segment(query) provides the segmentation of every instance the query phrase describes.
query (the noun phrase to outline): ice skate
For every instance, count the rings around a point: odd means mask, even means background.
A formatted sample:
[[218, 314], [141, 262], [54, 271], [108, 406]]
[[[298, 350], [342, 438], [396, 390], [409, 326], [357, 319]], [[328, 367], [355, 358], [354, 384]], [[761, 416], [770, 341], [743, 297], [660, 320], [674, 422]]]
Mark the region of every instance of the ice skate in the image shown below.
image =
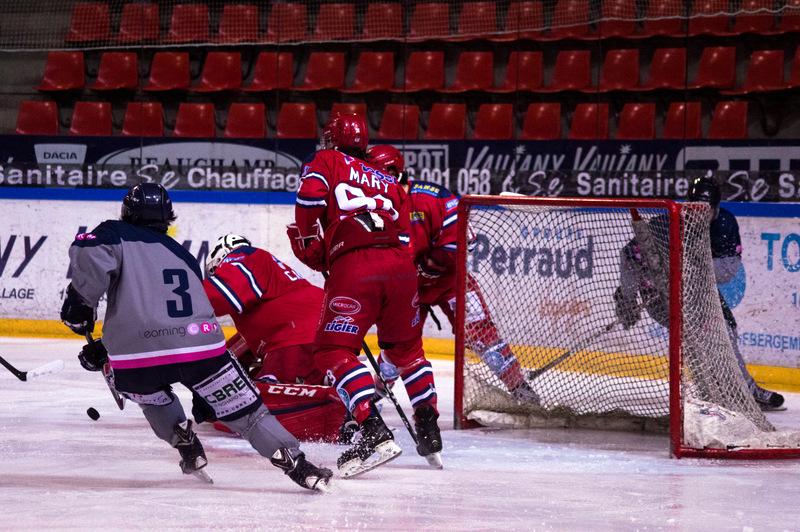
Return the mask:
[[359, 440], [342, 454], [337, 461], [338, 469], [344, 478], [350, 478], [364, 473], [392, 460], [401, 454], [402, 450], [394, 441], [393, 435], [378, 414], [371, 414], [362, 424]]
[[440, 432], [437, 422], [439, 415], [433, 407], [429, 405], [424, 405], [416, 409], [414, 416], [418, 441], [417, 448], [417, 452], [426, 459], [431, 466], [439, 469], [443, 468], [441, 457], [442, 443]]
[[271, 463], [282, 470], [296, 483], [302, 487], [311, 490], [326, 493], [329, 491], [329, 483], [332, 476], [332, 471], [326, 468], [321, 468], [314, 465], [306, 460], [304, 453], [300, 452], [297, 456], [293, 457], [288, 449], [282, 448], [276, 451], [270, 459]]
[[208, 462], [201, 443], [192, 428], [192, 420], [187, 420], [175, 426], [175, 441], [174, 446], [179, 452], [181, 456], [181, 460], [179, 464], [183, 473], [192, 475], [205, 482], [212, 484], [213, 480], [204, 469]]
[[782, 394], [764, 389], [759, 386], [756, 386], [752, 393], [754, 398], [762, 411], [781, 411], [786, 410], [786, 406], [783, 406], [785, 400]]

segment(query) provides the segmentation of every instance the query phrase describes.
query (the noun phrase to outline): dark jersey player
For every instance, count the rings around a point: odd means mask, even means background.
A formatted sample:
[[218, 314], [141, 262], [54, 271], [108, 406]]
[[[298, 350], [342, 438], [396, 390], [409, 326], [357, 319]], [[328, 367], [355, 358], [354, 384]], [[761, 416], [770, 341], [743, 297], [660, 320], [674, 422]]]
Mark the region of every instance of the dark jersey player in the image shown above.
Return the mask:
[[[457, 219], [458, 198], [445, 188], [437, 184], [418, 181], [408, 181], [404, 171], [404, 160], [401, 152], [391, 145], [375, 145], [368, 150], [369, 161], [397, 179], [408, 192], [413, 259], [418, 271], [418, 285], [423, 323], [431, 306], [438, 306], [447, 317], [453, 327], [455, 323]], [[469, 340], [468, 348], [477, 353], [515, 398], [525, 401], [538, 401], [536, 394], [525, 381], [519, 364], [509, 345], [501, 338], [478, 286], [472, 277], [468, 275], [466, 301], [468, 306], [466, 327]], [[382, 358], [382, 372], [391, 380], [393, 359], [384, 352]]]
[[123, 200], [121, 220], [107, 220], [90, 232], [78, 235], [69, 250], [72, 278], [61, 312], [63, 322], [76, 334], [89, 335], [93, 329], [98, 302], [105, 293], [108, 297], [102, 342], [97, 339], [84, 347], [79, 358], [83, 367], [98, 372], [107, 362], [113, 370], [114, 386], [122, 395], [140, 406], [154, 433], [179, 451], [181, 471], [211, 481], [203, 469], [207, 463], [203, 448], [171, 386], [179, 382], [193, 391], [195, 411], [217, 418], [233, 430], [242, 434], [261, 455], [286, 472], [293, 481], [308, 489], [325, 490], [331, 475], [330, 470], [317, 468], [306, 460], [297, 442], [264, 407], [252, 382], [226, 350], [223, 336], [202, 286], [200, 267], [193, 256], [165, 233], [175, 217], [168, 194], [160, 184], [142, 183], [131, 188]]
[[409, 255], [409, 218], [405, 192], [393, 177], [366, 163], [367, 127], [364, 119], [354, 114], [334, 115], [324, 129], [323, 149], [315, 153], [303, 167], [296, 203], [295, 223], [288, 231], [294, 253], [304, 264], [318, 271], [330, 271], [325, 286], [325, 303], [314, 346], [315, 363], [319, 369], [332, 374], [338, 392], [361, 427], [362, 437], [358, 444], [344, 453], [339, 460], [339, 468], [346, 477], [364, 469], [373, 454], [378, 455], [368, 463], [383, 463], [401, 452], [372, 403], [375, 390], [373, 377], [357, 356], [367, 329], [376, 324], [380, 346], [400, 368], [413, 407], [419, 441], [417, 451], [435, 465], [440, 465], [441, 439], [437, 423], [436, 392], [431, 365], [425, 358], [421, 338], [421, 321], [415, 269]]

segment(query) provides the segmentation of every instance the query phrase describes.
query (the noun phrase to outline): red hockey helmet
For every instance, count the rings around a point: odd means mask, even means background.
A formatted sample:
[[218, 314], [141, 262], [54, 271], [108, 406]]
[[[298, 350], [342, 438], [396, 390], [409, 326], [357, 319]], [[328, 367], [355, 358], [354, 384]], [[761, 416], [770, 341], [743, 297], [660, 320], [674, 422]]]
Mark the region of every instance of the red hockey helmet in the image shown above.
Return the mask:
[[399, 176], [404, 170], [404, 159], [402, 154], [398, 149], [391, 145], [387, 144], [371, 146], [367, 151], [368, 161], [381, 168], [387, 170], [393, 167]]
[[334, 148], [344, 152], [352, 149], [356, 149], [362, 151], [366, 150], [369, 140], [369, 134], [365, 120], [361, 115], [354, 114], [333, 114], [326, 125], [323, 130], [323, 144], [326, 149]]

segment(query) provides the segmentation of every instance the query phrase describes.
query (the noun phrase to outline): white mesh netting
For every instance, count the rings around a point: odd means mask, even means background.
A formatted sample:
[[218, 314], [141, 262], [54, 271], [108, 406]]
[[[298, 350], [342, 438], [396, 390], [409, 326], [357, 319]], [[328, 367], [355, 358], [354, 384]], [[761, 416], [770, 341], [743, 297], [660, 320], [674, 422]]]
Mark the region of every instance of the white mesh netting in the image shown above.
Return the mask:
[[[670, 413], [669, 258], [678, 244], [670, 248], [668, 233], [670, 215], [666, 209], [635, 209], [641, 219], [634, 222], [631, 209], [621, 200], [618, 208], [516, 204], [470, 205], [466, 220], [476, 239], [466, 257], [465, 329], [461, 332], [466, 348], [463, 358], [463, 416], [485, 425], [526, 427], [547, 426], [586, 426], [667, 430]], [[800, 445], [800, 433], [777, 433], [754, 401], [736, 360], [715, 282], [709, 239], [710, 210], [703, 204], [684, 204], [680, 210], [682, 257], [681, 397], [684, 408], [683, 444], [688, 447], [734, 449]]]

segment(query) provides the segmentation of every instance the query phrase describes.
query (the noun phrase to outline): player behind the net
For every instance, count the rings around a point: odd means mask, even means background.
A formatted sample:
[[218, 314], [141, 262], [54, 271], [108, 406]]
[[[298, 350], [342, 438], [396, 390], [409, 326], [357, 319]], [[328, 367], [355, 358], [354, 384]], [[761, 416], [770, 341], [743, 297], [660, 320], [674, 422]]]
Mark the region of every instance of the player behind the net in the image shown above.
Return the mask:
[[171, 386], [179, 382], [192, 390], [196, 411], [210, 410], [232, 430], [241, 433], [259, 453], [285, 472], [293, 481], [305, 488], [325, 491], [332, 475], [330, 470], [316, 467], [306, 459], [297, 442], [264, 407], [251, 380], [225, 348], [225, 341], [203, 288], [201, 271], [196, 259], [165, 233], [175, 217], [167, 191], [160, 184], [140, 183], [129, 190], [123, 201], [120, 220], [107, 220], [88, 233], [78, 235], [69, 250], [72, 277], [61, 312], [61, 319], [76, 334], [87, 335], [93, 331], [98, 302], [105, 293], [108, 297], [102, 342], [96, 339], [84, 347], [78, 359], [86, 370], [100, 371], [107, 362], [113, 371], [114, 387], [125, 397], [139, 405], [156, 436], [173, 446], [181, 455], [181, 471], [211, 481], [203, 469], [208, 464], [204, 450]]
[[[719, 286], [729, 282], [741, 267], [742, 247], [738, 224], [733, 214], [720, 206], [721, 194], [718, 184], [712, 178], [702, 177], [692, 181], [688, 195], [688, 201], [709, 203], [712, 213], [710, 228], [710, 239], [715, 279], [718, 286], [718, 295], [726, 325], [727, 332], [740, 370], [749, 390], [762, 410], [779, 409], [785, 400], [781, 394], [767, 390], [758, 385], [748, 371], [739, 347], [736, 321], [727, 303], [719, 290]], [[629, 329], [639, 321], [642, 307], [646, 308], [650, 317], [664, 327], [668, 327], [669, 321], [668, 298], [662, 295], [666, 287], [658, 287], [665, 282], [666, 276], [663, 272], [651, 272], [652, 268], [648, 266], [646, 252], [635, 237], [623, 247], [620, 256], [620, 285], [614, 293], [616, 314], [624, 328]], [[668, 220], [666, 215], [658, 215], [648, 222], [649, 230], [656, 248], [666, 248], [668, 240]], [[637, 294], [641, 295], [643, 305], [637, 301]]]
[[[431, 306], [438, 306], [447, 317], [453, 328], [455, 324], [457, 219], [458, 198], [442, 185], [421, 181], [409, 181], [405, 171], [404, 158], [398, 149], [390, 145], [375, 145], [368, 150], [369, 161], [397, 179], [408, 195], [412, 250], [418, 273], [418, 285], [423, 323]], [[507, 388], [513, 397], [523, 402], [538, 402], [538, 396], [524, 379], [519, 362], [508, 344], [501, 337], [475, 279], [468, 275], [465, 313], [467, 348], [474, 351]], [[388, 383], [397, 378], [394, 367], [398, 363], [389, 353], [383, 352], [381, 369]]]
[[323, 131], [323, 149], [313, 154], [303, 167], [295, 208], [295, 224], [287, 228], [294, 253], [303, 263], [317, 271], [330, 271], [325, 286], [325, 304], [314, 346], [316, 367], [331, 373], [337, 390], [361, 428], [361, 440], [339, 458], [338, 465], [345, 476], [367, 467], [366, 461], [381, 463], [399, 454], [400, 450], [373, 404], [375, 387], [372, 375], [357, 357], [367, 330], [375, 323], [380, 346], [398, 366], [405, 368], [402, 374], [413, 408], [418, 441], [417, 452], [436, 464], [442, 445], [438, 424], [437, 397], [431, 365], [426, 359], [423, 350], [415, 268], [409, 256], [409, 219], [405, 193], [393, 176], [384, 173], [366, 162], [368, 131], [364, 118], [354, 114], [333, 115]]
[[[315, 368], [312, 349], [322, 307], [324, 293], [267, 250], [253, 246], [247, 238], [232, 233], [219, 238], [212, 247], [206, 262], [206, 277], [202, 284], [217, 317], [230, 315], [238, 332], [226, 342], [228, 349], [248, 371], [260, 391], [263, 402], [289, 432], [301, 440], [350, 443], [352, 423], [336, 391], [324, 382], [325, 375]], [[218, 422], [214, 422], [216, 429], [227, 430]]]

